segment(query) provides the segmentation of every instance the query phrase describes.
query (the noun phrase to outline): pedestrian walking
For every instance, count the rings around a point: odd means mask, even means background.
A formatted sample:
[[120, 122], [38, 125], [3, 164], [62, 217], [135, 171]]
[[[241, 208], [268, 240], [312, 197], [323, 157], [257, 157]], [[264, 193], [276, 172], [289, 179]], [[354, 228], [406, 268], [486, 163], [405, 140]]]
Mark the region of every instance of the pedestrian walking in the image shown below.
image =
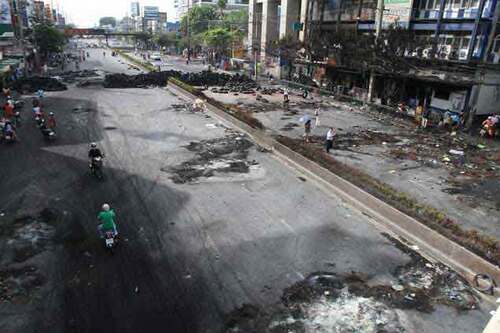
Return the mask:
[[330, 127], [326, 135], [325, 148], [327, 153], [329, 153], [330, 149], [332, 149], [333, 145], [333, 140], [335, 135], [335, 131], [333, 127]]
[[305, 122], [304, 127], [304, 139], [306, 143], [308, 143], [310, 142], [311, 124], [311, 119], [309, 119]]
[[430, 108], [424, 108], [424, 109], [422, 113], [421, 127], [425, 129], [426, 128], [428, 123], [428, 119], [430, 115]]
[[290, 88], [286, 87], [285, 86], [283, 95], [284, 101], [284, 102], [288, 102], [289, 100], [289, 89]]
[[320, 125], [320, 120], [319, 116], [320, 112], [320, 107], [319, 104], [315, 110], [315, 127], [321, 126]]

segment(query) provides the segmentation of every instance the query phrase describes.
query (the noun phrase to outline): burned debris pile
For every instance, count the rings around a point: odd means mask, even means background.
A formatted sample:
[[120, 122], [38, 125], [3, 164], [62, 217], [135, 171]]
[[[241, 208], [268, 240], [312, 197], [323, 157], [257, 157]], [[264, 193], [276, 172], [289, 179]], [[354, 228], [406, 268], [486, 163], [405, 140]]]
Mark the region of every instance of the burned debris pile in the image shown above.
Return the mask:
[[79, 79], [93, 78], [98, 77], [100, 76], [99, 72], [95, 70], [83, 70], [81, 71], [71, 71], [65, 72], [59, 75], [64, 82], [68, 83], [72, 83]]
[[104, 86], [107, 88], [142, 88], [152, 86], [166, 86], [167, 82], [170, 77], [179, 77], [180, 72], [171, 70], [173, 71], [152, 72], [144, 74], [131, 75], [121, 74], [109, 74], [105, 76]]
[[152, 86], [166, 86], [169, 78], [176, 78], [187, 84], [192, 86], [203, 87], [213, 86], [224, 87], [229, 90], [233, 90], [237, 89], [241, 91], [248, 89], [252, 89], [256, 87], [256, 83], [246, 76], [237, 74], [233, 75], [208, 71], [196, 73], [183, 73], [179, 71], [171, 70], [159, 72], [151, 72], [143, 74], [132, 75], [120, 74], [106, 74], [104, 86], [107, 88], [140, 88]]
[[[398, 246], [412, 258], [408, 264], [397, 267], [388, 281], [381, 283], [367, 274], [360, 272], [339, 273], [333, 272], [316, 272], [309, 275], [304, 279], [284, 289], [280, 302], [269, 307], [261, 307], [247, 303], [227, 314], [225, 324], [225, 332], [357, 332], [361, 333], [376, 332], [415, 332], [415, 328], [407, 316], [407, 310], [431, 313], [439, 306], [453, 307], [458, 311], [473, 311], [479, 307], [479, 300], [466, 281], [442, 264], [429, 262], [417, 253], [399, 243]], [[394, 239], [390, 241], [399, 242]]]
[[31, 93], [35, 92], [39, 90], [50, 91], [62, 91], [67, 90], [67, 86], [58, 80], [54, 78], [48, 77], [44, 77], [34, 76], [36, 77], [22, 78], [18, 80], [13, 83], [13, 89], [14, 89], [20, 92], [26, 92]]

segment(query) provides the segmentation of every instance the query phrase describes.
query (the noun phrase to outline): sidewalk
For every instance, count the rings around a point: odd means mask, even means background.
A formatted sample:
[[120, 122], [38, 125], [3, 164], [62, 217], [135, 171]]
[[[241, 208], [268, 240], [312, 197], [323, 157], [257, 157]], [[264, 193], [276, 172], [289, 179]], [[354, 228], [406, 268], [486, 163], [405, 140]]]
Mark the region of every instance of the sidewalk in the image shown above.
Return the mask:
[[[319, 126], [312, 126], [313, 145], [322, 145], [327, 131], [331, 125], [337, 132], [333, 149], [331, 153], [337, 160], [360, 170], [400, 191], [407, 193], [418, 201], [437, 208], [466, 229], [473, 229], [500, 240], [500, 142], [472, 137], [459, 132], [454, 136], [440, 130], [420, 130], [409, 121], [366, 109], [355, 104], [335, 101], [331, 98], [322, 98]], [[281, 106], [282, 94], [262, 95], [268, 102], [257, 101], [254, 95], [219, 94], [206, 91], [206, 95], [228, 104], [238, 104], [244, 109], [253, 111], [255, 117], [276, 134], [298, 139], [303, 135], [303, 124], [298, 120], [305, 114], [311, 115], [315, 124], [314, 110], [315, 104], [320, 102], [319, 97], [305, 101], [297, 95], [291, 97], [290, 111], [286, 112]]]

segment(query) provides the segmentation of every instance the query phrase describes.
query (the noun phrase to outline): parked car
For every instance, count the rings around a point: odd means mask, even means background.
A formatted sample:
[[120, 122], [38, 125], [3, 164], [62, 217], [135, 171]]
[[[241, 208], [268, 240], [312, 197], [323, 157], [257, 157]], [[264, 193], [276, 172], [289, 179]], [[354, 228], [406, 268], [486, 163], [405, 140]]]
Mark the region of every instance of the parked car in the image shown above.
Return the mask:
[[156, 61], [161, 61], [161, 56], [160, 52], [154, 52], [153, 54], [152, 52], [151, 59], [151, 60]]

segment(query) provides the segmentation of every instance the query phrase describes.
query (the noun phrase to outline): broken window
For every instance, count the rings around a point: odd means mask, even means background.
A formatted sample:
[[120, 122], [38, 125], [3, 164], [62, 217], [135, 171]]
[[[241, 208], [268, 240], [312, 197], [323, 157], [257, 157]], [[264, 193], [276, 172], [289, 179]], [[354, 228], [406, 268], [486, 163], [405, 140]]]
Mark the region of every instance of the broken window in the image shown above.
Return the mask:
[[450, 92], [444, 89], [436, 89], [434, 93], [434, 98], [445, 100], [448, 100], [450, 96]]

